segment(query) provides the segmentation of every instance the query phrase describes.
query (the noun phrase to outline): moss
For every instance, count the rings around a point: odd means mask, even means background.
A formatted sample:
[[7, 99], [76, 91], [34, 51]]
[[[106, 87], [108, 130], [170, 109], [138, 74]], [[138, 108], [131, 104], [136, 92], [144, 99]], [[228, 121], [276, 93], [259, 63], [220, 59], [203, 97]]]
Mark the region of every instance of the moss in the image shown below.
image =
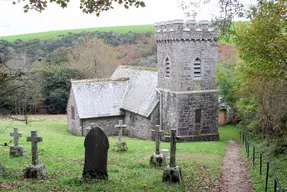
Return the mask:
[[128, 147], [126, 142], [123, 140], [119, 141], [121, 140], [117, 140], [115, 143], [115, 144], [112, 149], [113, 151], [120, 152], [124, 152], [128, 151]]

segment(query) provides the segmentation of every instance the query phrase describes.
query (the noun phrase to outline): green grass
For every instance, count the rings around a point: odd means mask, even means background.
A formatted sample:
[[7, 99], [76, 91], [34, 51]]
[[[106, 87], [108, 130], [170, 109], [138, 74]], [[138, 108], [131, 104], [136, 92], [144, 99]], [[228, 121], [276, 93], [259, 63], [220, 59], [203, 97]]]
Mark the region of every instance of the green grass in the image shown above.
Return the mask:
[[0, 37], [0, 39], [8, 41], [13, 42], [17, 39], [22, 39], [20, 40], [26, 41], [34, 39], [45, 40], [56, 40], [71, 33], [75, 34], [83, 32], [93, 32], [97, 31], [104, 32], [111, 32], [109, 31], [120, 33], [127, 33], [131, 31], [132, 32], [140, 33], [153, 32], [154, 30], [154, 26], [152, 25], [134, 25], [132, 26], [119, 26], [107, 27], [89, 28], [79, 29], [63, 30], [55, 31], [43, 32], [27, 34], [20, 35], [8, 36]]
[[[214, 191], [213, 184], [217, 181], [218, 175], [218, 170], [221, 164], [227, 141], [231, 139], [238, 140], [239, 138], [238, 130], [233, 126], [225, 126], [219, 128], [220, 134], [220, 141], [212, 142], [204, 142], [182, 143], [177, 143], [177, 164], [181, 167], [184, 183], [177, 185], [171, 185], [162, 183], [162, 179], [163, 169], [151, 168], [149, 165], [149, 158], [154, 152], [155, 145], [153, 141], [141, 140], [134, 138], [125, 137], [129, 149], [127, 153], [119, 153], [109, 150], [108, 157], [108, 169], [109, 179], [105, 181], [101, 181], [94, 183], [81, 183], [77, 181], [81, 176], [83, 168], [84, 156], [84, 137], [78, 137], [70, 135], [67, 131], [67, 124], [65, 120], [46, 120], [32, 123], [28, 126], [21, 123], [0, 120], [0, 130], [6, 127], [9, 127], [0, 136], [1, 143], [14, 139], [8, 135], [13, 129], [13, 127], [18, 127], [23, 134], [23, 138], [20, 139], [20, 144], [24, 146], [25, 150], [25, 156], [17, 158], [9, 158], [9, 147], [0, 147], [0, 161], [4, 166], [6, 171], [6, 175], [0, 179], [0, 191], [87, 191], [189, 191]], [[22, 169], [31, 163], [31, 143], [26, 141], [26, 137], [29, 136], [31, 130], [37, 130], [39, 136], [43, 136], [43, 142], [38, 144], [39, 154], [39, 160], [44, 163], [47, 169], [49, 176], [45, 181], [35, 181], [23, 178]], [[109, 137], [110, 149], [115, 142], [116, 137]], [[169, 149], [169, 143], [161, 143], [161, 148]], [[11, 185], [11, 189], [6, 189]]]

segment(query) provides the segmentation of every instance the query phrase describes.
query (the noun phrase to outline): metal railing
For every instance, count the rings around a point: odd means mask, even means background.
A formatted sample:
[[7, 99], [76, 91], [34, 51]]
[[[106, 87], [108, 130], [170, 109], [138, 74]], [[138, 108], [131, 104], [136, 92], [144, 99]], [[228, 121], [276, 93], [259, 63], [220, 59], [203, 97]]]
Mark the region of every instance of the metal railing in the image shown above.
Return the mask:
[[[263, 160], [264, 152], [257, 150], [256, 151], [256, 147], [250, 143], [246, 134], [241, 131], [240, 132], [240, 141], [241, 139], [245, 148], [247, 159], [248, 160], [252, 160], [252, 166], [255, 167], [256, 165], [256, 159], [259, 159], [259, 172], [262, 177], [263, 173]], [[265, 187], [265, 192], [268, 192], [270, 181], [270, 169], [273, 177], [273, 191], [276, 192], [287, 192], [287, 190], [284, 190], [284, 189], [279, 181], [279, 180], [274, 169], [274, 168], [269, 160], [267, 160], [266, 164], [266, 168]], [[252, 146], [252, 158], [250, 156], [250, 149]]]

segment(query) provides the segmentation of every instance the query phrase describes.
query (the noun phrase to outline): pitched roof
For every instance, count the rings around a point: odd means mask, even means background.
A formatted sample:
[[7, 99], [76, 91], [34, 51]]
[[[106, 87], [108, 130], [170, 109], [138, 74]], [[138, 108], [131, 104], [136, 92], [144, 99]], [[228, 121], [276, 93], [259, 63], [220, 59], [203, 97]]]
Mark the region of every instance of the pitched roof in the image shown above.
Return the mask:
[[120, 106], [123, 98], [123, 96], [127, 87], [127, 79], [114, 80], [106, 79], [92, 79], [88, 80], [84, 80], [72, 81], [72, 85], [71, 88], [74, 94], [75, 100], [79, 115], [80, 119], [87, 118], [101, 117], [112, 116], [117, 116], [121, 114], [120, 110]]
[[159, 101], [156, 94], [157, 78], [157, 73], [155, 68], [134, 67], [120, 66], [116, 70], [111, 77], [111, 79], [125, 78], [129, 78], [128, 85], [121, 107], [126, 110], [148, 117], [157, 105]]

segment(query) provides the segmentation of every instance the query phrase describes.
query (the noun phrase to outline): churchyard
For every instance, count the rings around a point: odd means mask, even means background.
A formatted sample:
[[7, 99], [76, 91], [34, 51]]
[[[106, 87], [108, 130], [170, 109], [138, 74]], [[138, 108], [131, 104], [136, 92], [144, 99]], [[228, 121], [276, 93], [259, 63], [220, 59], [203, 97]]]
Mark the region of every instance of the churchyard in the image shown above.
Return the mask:
[[[33, 122], [26, 126], [24, 123], [15, 122], [8, 120], [0, 120], [0, 130], [2, 130], [0, 137], [1, 145], [10, 140], [13, 145], [13, 138], [9, 135], [16, 126], [22, 135], [19, 140], [19, 145], [24, 146], [24, 155], [20, 157], [9, 157], [9, 147], [5, 146], [0, 146], [0, 162], [4, 166], [5, 172], [4, 176], [0, 177], [0, 187], [1, 191], [215, 191], [219, 174], [219, 170], [228, 140], [239, 140], [238, 130], [233, 125], [219, 127], [220, 137], [220, 141], [210, 142], [201, 142], [177, 143], [176, 148], [176, 165], [179, 165], [182, 171], [183, 182], [180, 184], [170, 184], [162, 182], [164, 168], [156, 168], [150, 166], [150, 157], [155, 153], [155, 142], [128, 137], [123, 136], [128, 146], [128, 152], [115, 152], [112, 149], [118, 137], [108, 137], [109, 143], [107, 170], [108, 172], [108, 179], [94, 182], [85, 182], [81, 179], [83, 171], [85, 151], [84, 144], [85, 137], [76, 137], [67, 132], [67, 125], [66, 116], [35, 116]], [[42, 137], [42, 142], [38, 142], [38, 160], [45, 165], [48, 175], [45, 180], [24, 179], [23, 169], [31, 164], [32, 159], [31, 148], [31, 142], [27, 141], [27, 137], [31, 137], [31, 130], [37, 130], [38, 137]], [[161, 149], [169, 149], [170, 143], [160, 142]]]

